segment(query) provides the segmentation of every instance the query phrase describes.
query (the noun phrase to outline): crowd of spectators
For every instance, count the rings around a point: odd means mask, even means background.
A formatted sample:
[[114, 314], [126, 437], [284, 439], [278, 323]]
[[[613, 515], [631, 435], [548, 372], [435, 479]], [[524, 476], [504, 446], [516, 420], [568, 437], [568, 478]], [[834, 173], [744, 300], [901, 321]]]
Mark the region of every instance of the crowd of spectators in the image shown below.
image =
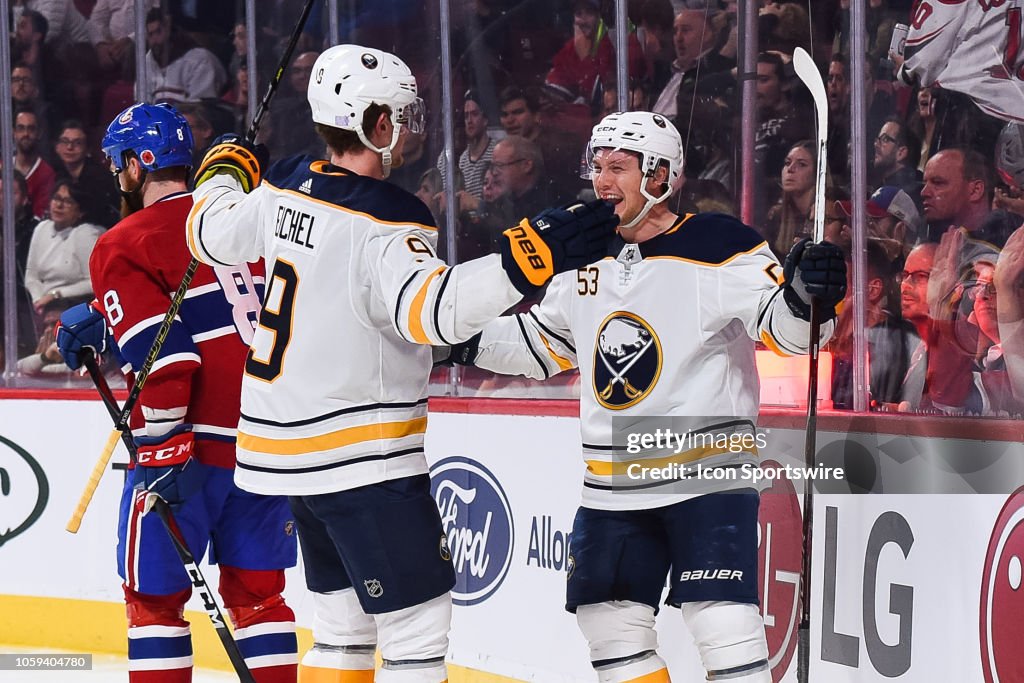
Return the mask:
[[[866, 53], [851, 55], [849, 1], [758, 0], [755, 126], [753, 223], [780, 258], [813, 230], [816, 156], [813, 107], [792, 66], [792, 52], [802, 46], [814, 55], [826, 84], [830, 117], [825, 235], [851, 253], [854, 204], [863, 203], [867, 218], [864, 284], [870, 407], [879, 410], [1016, 416], [1024, 410], [1024, 308], [1018, 290], [1024, 287], [1024, 129], [986, 116], [964, 93], [896, 85], [888, 52], [893, 25], [909, 19], [910, 0], [868, 0]], [[678, 127], [685, 145], [686, 167], [672, 200], [676, 211], [738, 211], [739, 163], [738, 5], [734, 0], [629, 0], [627, 83], [617, 83], [614, 1], [608, 0], [477, 0], [451, 3], [455, 143], [451, 191], [442, 132], [440, 33], [436, 8], [417, 0], [349, 0], [342, 14], [341, 39], [394, 51], [413, 67], [428, 108], [428, 132], [406, 137], [403, 165], [390, 178], [424, 200], [442, 228], [441, 249], [447, 255], [449, 212], [459, 261], [494, 251], [502, 230], [543, 208], [588, 196], [589, 183], [581, 178], [591, 126], [625, 99], [629, 107], [655, 110]], [[47, 316], [88, 292], [87, 268], [76, 274], [98, 233], [117, 221], [120, 201], [97, 144], [108, 121], [135, 98], [135, 20], [130, 0], [13, 0], [11, 84], [14, 109], [17, 285], [19, 289], [19, 349], [33, 357], [45, 340]], [[198, 154], [220, 133], [245, 131], [250, 86], [261, 93], [301, 3], [273, 0], [257, 1], [257, 84], [248, 83], [249, 52], [242, 3], [146, 0], [146, 99], [174, 102], [191, 122]], [[275, 158], [298, 153], [320, 156], [324, 147], [312, 129], [305, 93], [314, 61], [327, 42], [327, 13], [317, 7], [259, 135]], [[832, 400], [837, 408], [853, 408], [853, 305], [845, 306], [831, 344]], [[864, 59], [867, 140], [850, 140], [852, 59]], [[868, 159], [868, 197], [851, 197], [851, 147], [863, 143]]]

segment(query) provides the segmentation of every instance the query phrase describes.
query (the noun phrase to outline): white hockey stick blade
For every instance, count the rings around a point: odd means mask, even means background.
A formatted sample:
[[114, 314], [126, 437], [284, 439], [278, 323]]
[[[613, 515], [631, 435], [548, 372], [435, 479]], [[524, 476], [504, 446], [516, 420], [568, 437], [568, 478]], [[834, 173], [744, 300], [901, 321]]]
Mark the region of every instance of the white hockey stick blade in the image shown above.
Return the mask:
[[825, 87], [820, 73], [812, 58], [803, 48], [799, 47], [794, 51], [793, 62], [795, 72], [812, 95], [817, 118], [817, 160], [814, 232], [814, 242], [820, 242], [824, 239], [826, 158], [827, 154], [827, 132], [828, 108]]

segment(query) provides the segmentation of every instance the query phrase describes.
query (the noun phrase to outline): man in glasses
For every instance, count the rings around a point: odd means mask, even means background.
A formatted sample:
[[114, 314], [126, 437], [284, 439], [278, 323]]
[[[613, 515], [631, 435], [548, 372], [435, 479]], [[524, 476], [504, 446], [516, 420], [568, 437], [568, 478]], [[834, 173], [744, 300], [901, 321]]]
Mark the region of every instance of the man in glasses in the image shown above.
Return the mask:
[[894, 186], [904, 190], [914, 201], [919, 201], [923, 177], [917, 167], [920, 159], [921, 143], [898, 117], [893, 116], [886, 119], [874, 140], [874, 151], [872, 167], [872, 176], [875, 187]]
[[545, 166], [541, 151], [537, 145], [525, 138], [517, 135], [511, 135], [496, 143], [492, 156], [491, 168], [510, 201], [512, 216], [533, 215], [550, 204], [549, 184], [542, 182]]
[[120, 196], [110, 178], [110, 172], [90, 155], [89, 142], [84, 124], [80, 121], [72, 119], [62, 123], [55, 145], [55, 151], [58, 162], [55, 169], [58, 178], [68, 178], [74, 182], [93, 198], [97, 210], [94, 219], [105, 228], [112, 227], [119, 219]]

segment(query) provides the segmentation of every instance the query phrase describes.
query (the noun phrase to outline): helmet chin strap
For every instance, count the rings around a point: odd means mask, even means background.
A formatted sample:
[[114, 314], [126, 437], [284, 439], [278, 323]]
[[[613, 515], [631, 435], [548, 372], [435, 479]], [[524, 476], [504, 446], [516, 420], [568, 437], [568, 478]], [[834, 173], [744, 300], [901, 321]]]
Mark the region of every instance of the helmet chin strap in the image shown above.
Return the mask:
[[356, 128], [356, 133], [363, 144], [369, 149], [377, 153], [381, 154], [383, 177], [385, 180], [389, 177], [392, 166], [392, 151], [397, 144], [401, 131], [401, 125], [396, 123], [392, 119], [393, 127], [392, 138], [390, 144], [385, 147], [378, 147], [372, 144], [366, 136], [361, 127]]
[[640, 189], [641, 194], [646, 198], [645, 204], [636, 217], [626, 224], [618, 226], [621, 228], [631, 229], [644, 219], [652, 208], [656, 205], [668, 199], [671, 193], [671, 187], [667, 186], [665, 192], [659, 197], [655, 197], [647, 191], [646, 186], [648, 178], [646, 176], [641, 180]]

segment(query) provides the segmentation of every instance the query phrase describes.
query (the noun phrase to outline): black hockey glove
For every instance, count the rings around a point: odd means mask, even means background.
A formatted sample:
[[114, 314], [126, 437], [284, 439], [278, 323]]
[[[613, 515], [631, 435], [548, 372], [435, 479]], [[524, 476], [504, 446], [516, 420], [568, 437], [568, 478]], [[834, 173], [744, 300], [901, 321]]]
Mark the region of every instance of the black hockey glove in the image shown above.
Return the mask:
[[255, 145], [234, 134], [226, 134], [217, 138], [205, 155], [195, 174], [195, 186], [197, 187], [219, 172], [228, 172], [235, 176], [241, 184], [244, 192], [249, 193], [260, 183], [262, 170], [268, 163], [269, 156], [265, 145]]
[[604, 257], [619, 220], [612, 205], [602, 200], [596, 200], [584, 204], [578, 203], [545, 210], [528, 220], [524, 218], [519, 224], [503, 232], [505, 239], [501, 246], [502, 265], [516, 289], [524, 295], [532, 294], [541, 288], [556, 274], [580, 268]]
[[[447, 354], [443, 354], [435, 360], [434, 366], [445, 366], [450, 367], [454, 365], [474, 366], [479, 349], [479, 343], [483, 333], [478, 333], [464, 342], [447, 347]], [[434, 347], [436, 349], [446, 347]]]
[[845, 259], [841, 248], [828, 242], [813, 243], [808, 239], [804, 239], [793, 247], [785, 259], [784, 268], [783, 296], [793, 314], [804, 321], [811, 321], [811, 297], [817, 297], [821, 305], [821, 323], [833, 319], [838, 313], [838, 307], [845, 297], [847, 283]]

